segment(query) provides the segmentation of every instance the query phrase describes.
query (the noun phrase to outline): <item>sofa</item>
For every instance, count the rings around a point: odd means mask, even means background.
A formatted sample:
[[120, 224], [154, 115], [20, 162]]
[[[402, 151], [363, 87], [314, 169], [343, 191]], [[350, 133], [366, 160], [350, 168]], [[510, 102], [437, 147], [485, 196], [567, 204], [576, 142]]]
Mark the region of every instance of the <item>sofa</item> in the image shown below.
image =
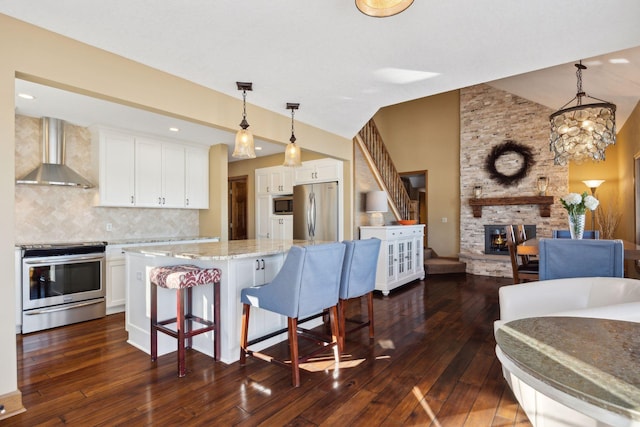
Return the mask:
[[[501, 287], [499, 291], [500, 317], [494, 324], [494, 332], [509, 321], [531, 317], [554, 316], [585, 317], [640, 322], [640, 280], [614, 277], [587, 277], [548, 280]], [[513, 365], [497, 345], [496, 353], [503, 366], [503, 374], [519, 403], [534, 426], [539, 427], [601, 427], [623, 425], [627, 426], [640, 425], [638, 421], [623, 419], [618, 415], [598, 408], [586, 406], [548, 384], [542, 384]]]

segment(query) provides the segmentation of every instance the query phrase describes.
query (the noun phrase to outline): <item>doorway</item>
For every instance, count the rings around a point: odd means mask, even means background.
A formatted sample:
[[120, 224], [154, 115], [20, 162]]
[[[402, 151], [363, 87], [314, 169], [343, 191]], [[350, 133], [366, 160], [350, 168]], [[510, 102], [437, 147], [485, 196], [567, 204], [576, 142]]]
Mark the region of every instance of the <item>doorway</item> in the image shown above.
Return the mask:
[[419, 224], [425, 224], [423, 248], [428, 248], [428, 170], [422, 170], [420, 171], [405, 172], [399, 174], [411, 201], [409, 219], [416, 219]]
[[247, 186], [248, 176], [228, 177], [228, 211], [229, 224], [228, 232], [229, 240], [243, 240], [247, 239]]

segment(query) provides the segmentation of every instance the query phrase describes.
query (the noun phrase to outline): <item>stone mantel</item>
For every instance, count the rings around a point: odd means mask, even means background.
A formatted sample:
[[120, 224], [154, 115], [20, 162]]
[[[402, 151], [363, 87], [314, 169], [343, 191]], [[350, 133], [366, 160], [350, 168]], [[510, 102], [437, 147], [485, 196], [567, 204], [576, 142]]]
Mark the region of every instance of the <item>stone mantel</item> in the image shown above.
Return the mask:
[[554, 202], [554, 196], [522, 196], [520, 197], [502, 197], [480, 198], [475, 198], [469, 199], [469, 204], [472, 208], [473, 214], [474, 217], [479, 218], [482, 216], [482, 206], [488, 206], [521, 205], [539, 205], [540, 213], [541, 217], [551, 217], [551, 206]]

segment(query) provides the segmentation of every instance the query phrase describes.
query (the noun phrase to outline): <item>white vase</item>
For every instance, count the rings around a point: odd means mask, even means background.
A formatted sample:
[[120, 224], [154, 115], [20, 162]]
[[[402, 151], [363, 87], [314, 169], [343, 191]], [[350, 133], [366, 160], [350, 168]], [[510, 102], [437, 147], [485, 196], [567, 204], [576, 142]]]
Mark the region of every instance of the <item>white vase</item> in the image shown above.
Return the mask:
[[585, 214], [576, 214], [574, 215], [569, 215], [569, 224], [570, 234], [572, 239], [582, 239], [584, 230], [585, 222]]

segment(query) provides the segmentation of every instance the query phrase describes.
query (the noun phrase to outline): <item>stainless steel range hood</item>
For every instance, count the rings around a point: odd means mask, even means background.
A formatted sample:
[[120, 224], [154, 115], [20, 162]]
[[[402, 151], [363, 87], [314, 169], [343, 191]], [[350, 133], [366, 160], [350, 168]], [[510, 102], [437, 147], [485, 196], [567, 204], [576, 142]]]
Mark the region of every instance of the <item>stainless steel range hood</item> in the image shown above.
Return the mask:
[[42, 127], [42, 164], [26, 175], [15, 182], [19, 184], [54, 185], [68, 186], [85, 188], [92, 188], [93, 184], [64, 164], [65, 156], [65, 146], [64, 121], [53, 118], [44, 117], [41, 119]]

